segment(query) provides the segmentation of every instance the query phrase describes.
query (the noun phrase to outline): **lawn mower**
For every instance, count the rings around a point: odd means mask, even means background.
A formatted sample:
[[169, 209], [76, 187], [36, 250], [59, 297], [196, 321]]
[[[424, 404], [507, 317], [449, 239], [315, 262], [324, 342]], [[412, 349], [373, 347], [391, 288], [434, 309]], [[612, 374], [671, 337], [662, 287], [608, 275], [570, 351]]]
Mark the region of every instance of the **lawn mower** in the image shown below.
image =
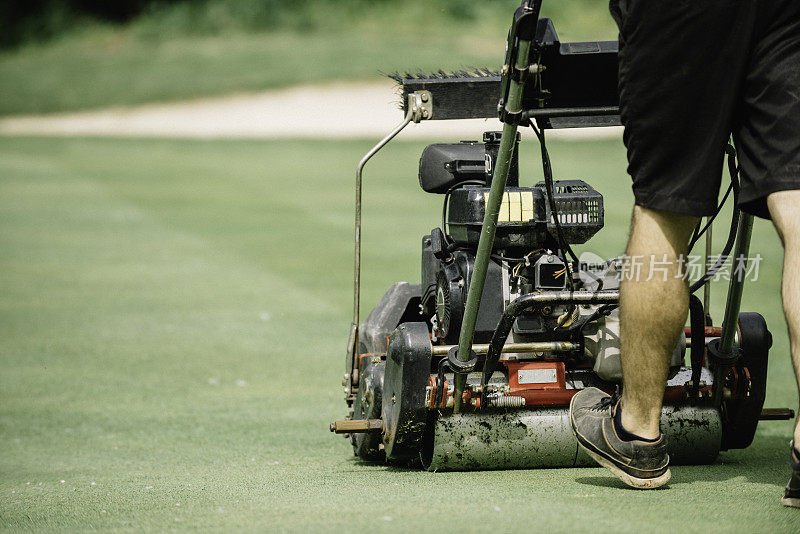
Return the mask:
[[[617, 84], [617, 42], [560, 42], [550, 19], [538, 18], [542, 0], [525, 0], [514, 13], [501, 71], [483, 70], [430, 74], [399, 74], [395, 77], [402, 90], [405, 116], [401, 124], [364, 156], [356, 171], [354, 305], [343, 384], [350, 415], [331, 424], [331, 431], [349, 437], [355, 454], [364, 461], [416, 466], [431, 470], [457, 470], [581, 466], [595, 463], [579, 448], [570, 428], [568, 412], [571, 397], [586, 386], [611, 392], [623, 387], [619, 343], [619, 283], [625, 267], [623, 260], [580, 261], [571, 246], [585, 243], [604, 226], [603, 195], [581, 179], [554, 180], [544, 132], [551, 129], [620, 125]], [[709, 314], [709, 284], [729, 256], [747, 258], [753, 219], [734, 208], [728, 241], [718, 259], [691, 284], [690, 320], [673, 351], [662, 416], [672, 464], [712, 463], [721, 450], [749, 447], [760, 420], [793, 418], [789, 409], [764, 410], [767, 363], [772, 337], [761, 314], [740, 312], [744, 276], [731, 276], [723, 322], [714, 327]], [[362, 323], [360, 319], [361, 190], [363, 166], [410, 122], [495, 117], [503, 122], [502, 132], [484, 132], [480, 141], [432, 144], [423, 151], [419, 165], [419, 184], [425, 192], [443, 196], [442, 224], [421, 238], [421, 283], [393, 283]], [[540, 144], [544, 178], [531, 186], [520, 185], [518, 160], [520, 147], [519, 127], [532, 127]], [[712, 217], [695, 231], [691, 244], [706, 236], [706, 264], [710, 255]], [[738, 193], [736, 164], [731, 146], [728, 158], [734, 202]], [[693, 294], [704, 287], [704, 301]]]

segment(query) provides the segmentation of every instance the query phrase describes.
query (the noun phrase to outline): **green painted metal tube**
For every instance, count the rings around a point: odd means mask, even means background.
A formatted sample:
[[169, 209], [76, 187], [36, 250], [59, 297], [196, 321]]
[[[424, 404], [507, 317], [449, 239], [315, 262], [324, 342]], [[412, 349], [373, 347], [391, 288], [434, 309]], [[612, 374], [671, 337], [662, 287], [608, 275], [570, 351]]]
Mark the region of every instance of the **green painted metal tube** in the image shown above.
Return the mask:
[[[496, 231], [499, 212], [512, 158], [518, 125], [505, 123], [503, 127], [502, 136], [484, 218], [466, 304], [459, 339], [458, 360], [465, 361], [471, 360], [471, 349], [476, 320]], [[521, 103], [524, 81], [519, 82], [511, 80], [506, 110], [512, 113], [521, 112]], [[528, 66], [531, 41], [520, 41], [516, 62], [516, 67], [521, 70], [526, 70]], [[459, 413], [461, 406], [461, 399], [466, 377], [457, 373], [454, 382], [454, 412]]]
[[723, 322], [720, 349], [722, 353], [727, 354], [733, 349], [734, 335], [738, 327], [738, 320], [744, 284], [744, 273], [740, 276], [734, 275], [739, 259], [748, 257], [753, 224], [753, 216], [742, 212], [739, 224], [737, 240], [732, 259], [732, 270], [731, 277]]
[[[737, 238], [732, 259], [731, 276], [722, 326], [722, 333], [720, 339], [719, 350], [722, 355], [729, 355], [733, 349], [734, 337], [738, 327], [738, 320], [744, 286], [744, 271], [737, 275], [737, 263], [741, 257], [743, 262], [748, 257], [754, 219], [752, 215], [742, 212], [740, 216]], [[717, 366], [714, 371], [713, 405], [718, 407], [722, 400], [722, 387], [728, 368], [721, 366]]]

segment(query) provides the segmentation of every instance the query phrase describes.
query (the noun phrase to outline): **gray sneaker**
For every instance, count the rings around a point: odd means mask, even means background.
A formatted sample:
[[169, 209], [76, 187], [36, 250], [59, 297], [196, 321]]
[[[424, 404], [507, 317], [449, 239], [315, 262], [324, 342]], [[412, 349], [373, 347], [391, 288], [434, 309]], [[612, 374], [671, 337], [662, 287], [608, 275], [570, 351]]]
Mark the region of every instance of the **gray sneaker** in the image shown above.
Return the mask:
[[790, 466], [792, 471], [792, 475], [789, 482], [786, 487], [784, 496], [781, 502], [784, 506], [791, 507], [800, 508], [800, 457], [793, 441], [790, 444]]
[[624, 441], [619, 438], [613, 424], [613, 417], [619, 405], [619, 399], [611, 396], [596, 388], [588, 388], [577, 393], [572, 399], [570, 406], [570, 420], [573, 431], [579, 443], [590, 456], [628, 485], [640, 489], [653, 489], [665, 484], [670, 480], [669, 459], [666, 449], [666, 437], [662, 434], [657, 442], [635, 441]]

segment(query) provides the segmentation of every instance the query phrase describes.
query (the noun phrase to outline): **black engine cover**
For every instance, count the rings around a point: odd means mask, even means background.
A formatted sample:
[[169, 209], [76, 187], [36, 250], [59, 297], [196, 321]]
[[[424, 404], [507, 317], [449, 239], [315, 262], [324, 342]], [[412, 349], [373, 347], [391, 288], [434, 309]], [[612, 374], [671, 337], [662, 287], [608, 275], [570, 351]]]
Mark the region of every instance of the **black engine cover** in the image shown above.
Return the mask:
[[[432, 193], [445, 193], [462, 182], [480, 182], [490, 187], [494, 171], [502, 132], [496, 131], [489, 131], [483, 133], [483, 144], [476, 141], [462, 141], [458, 143], [439, 143], [430, 145], [423, 151], [419, 165], [419, 183], [424, 191]], [[518, 147], [520, 136], [518, 132], [506, 183], [507, 186], [518, 186]]]
[[[545, 197], [541, 188], [527, 187], [507, 187], [504, 192], [493, 245], [494, 250], [515, 249], [530, 250], [545, 247], [552, 247], [554, 242], [547, 230], [547, 224], [545, 204]], [[477, 247], [482, 230], [482, 226], [486, 211], [486, 202], [490, 189], [486, 187], [468, 185], [450, 192], [447, 211], [448, 236], [457, 244]]]
[[[449, 344], [457, 343], [460, 332], [461, 322], [474, 267], [475, 255], [474, 250], [456, 250], [448, 260], [440, 261], [431, 252], [423, 238], [422, 271], [423, 303], [424, 313], [429, 317], [435, 313], [445, 342]], [[493, 258], [489, 263], [475, 328], [474, 341], [480, 343], [488, 342], [496, 327], [498, 319], [504, 311], [502, 274], [502, 266]], [[442, 320], [442, 310], [436, 310], [437, 306], [445, 296], [449, 308], [447, 312], [448, 320], [446, 326]]]

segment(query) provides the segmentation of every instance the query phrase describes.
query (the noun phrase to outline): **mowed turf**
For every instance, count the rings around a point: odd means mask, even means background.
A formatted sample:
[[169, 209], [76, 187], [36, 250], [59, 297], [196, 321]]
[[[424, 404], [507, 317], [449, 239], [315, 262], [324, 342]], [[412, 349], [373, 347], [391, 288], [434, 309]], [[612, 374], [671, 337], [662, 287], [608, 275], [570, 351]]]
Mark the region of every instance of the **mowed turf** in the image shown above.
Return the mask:
[[[368, 465], [354, 459], [348, 442], [327, 432], [329, 422], [346, 414], [340, 383], [351, 308], [353, 166], [373, 141], [191, 141], [4, 138], [0, 144], [0, 526], [40, 530], [151, 529], [334, 531], [565, 531], [798, 532], [800, 512], [780, 507], [779, 499], [788, 475], [789, 422], [765, 422], [749, 450], [722, 453], [715, 466], [673, 467], [673, 480], [666, 490], [631, 492], [600, 468], [460, 473], [430, 473]], [[415, 180], [422, 143], [394, 142], [368, 166], [365, 174], [364, 255], [364, 312], [368, 310], [392, 281], [418, 279], [420, 235], [439, 224], [441, 198], [421, 192]], [[550, 143], [557, 178], [585, 178], [605, 194], [607, 227], [585, 248], [607, 257], [623, 252], [631, 198], [620, 141]], [[758, 281], [746, 288], [744, 309], [763, 312], [774, 334], [767, 405], [795, 407], [796, 401], [779, 298], [781, 247], [768, 222], [757, 221], [752, 248], [764, 257]], [[538, 153], [534, 144], [523, 145], [523, 183], [539, 181]], [[717, 320], [725, 288], [720, 282], [714, 292]], [[724, 241], [724, 224], [717, 227], [717, 241]]]

